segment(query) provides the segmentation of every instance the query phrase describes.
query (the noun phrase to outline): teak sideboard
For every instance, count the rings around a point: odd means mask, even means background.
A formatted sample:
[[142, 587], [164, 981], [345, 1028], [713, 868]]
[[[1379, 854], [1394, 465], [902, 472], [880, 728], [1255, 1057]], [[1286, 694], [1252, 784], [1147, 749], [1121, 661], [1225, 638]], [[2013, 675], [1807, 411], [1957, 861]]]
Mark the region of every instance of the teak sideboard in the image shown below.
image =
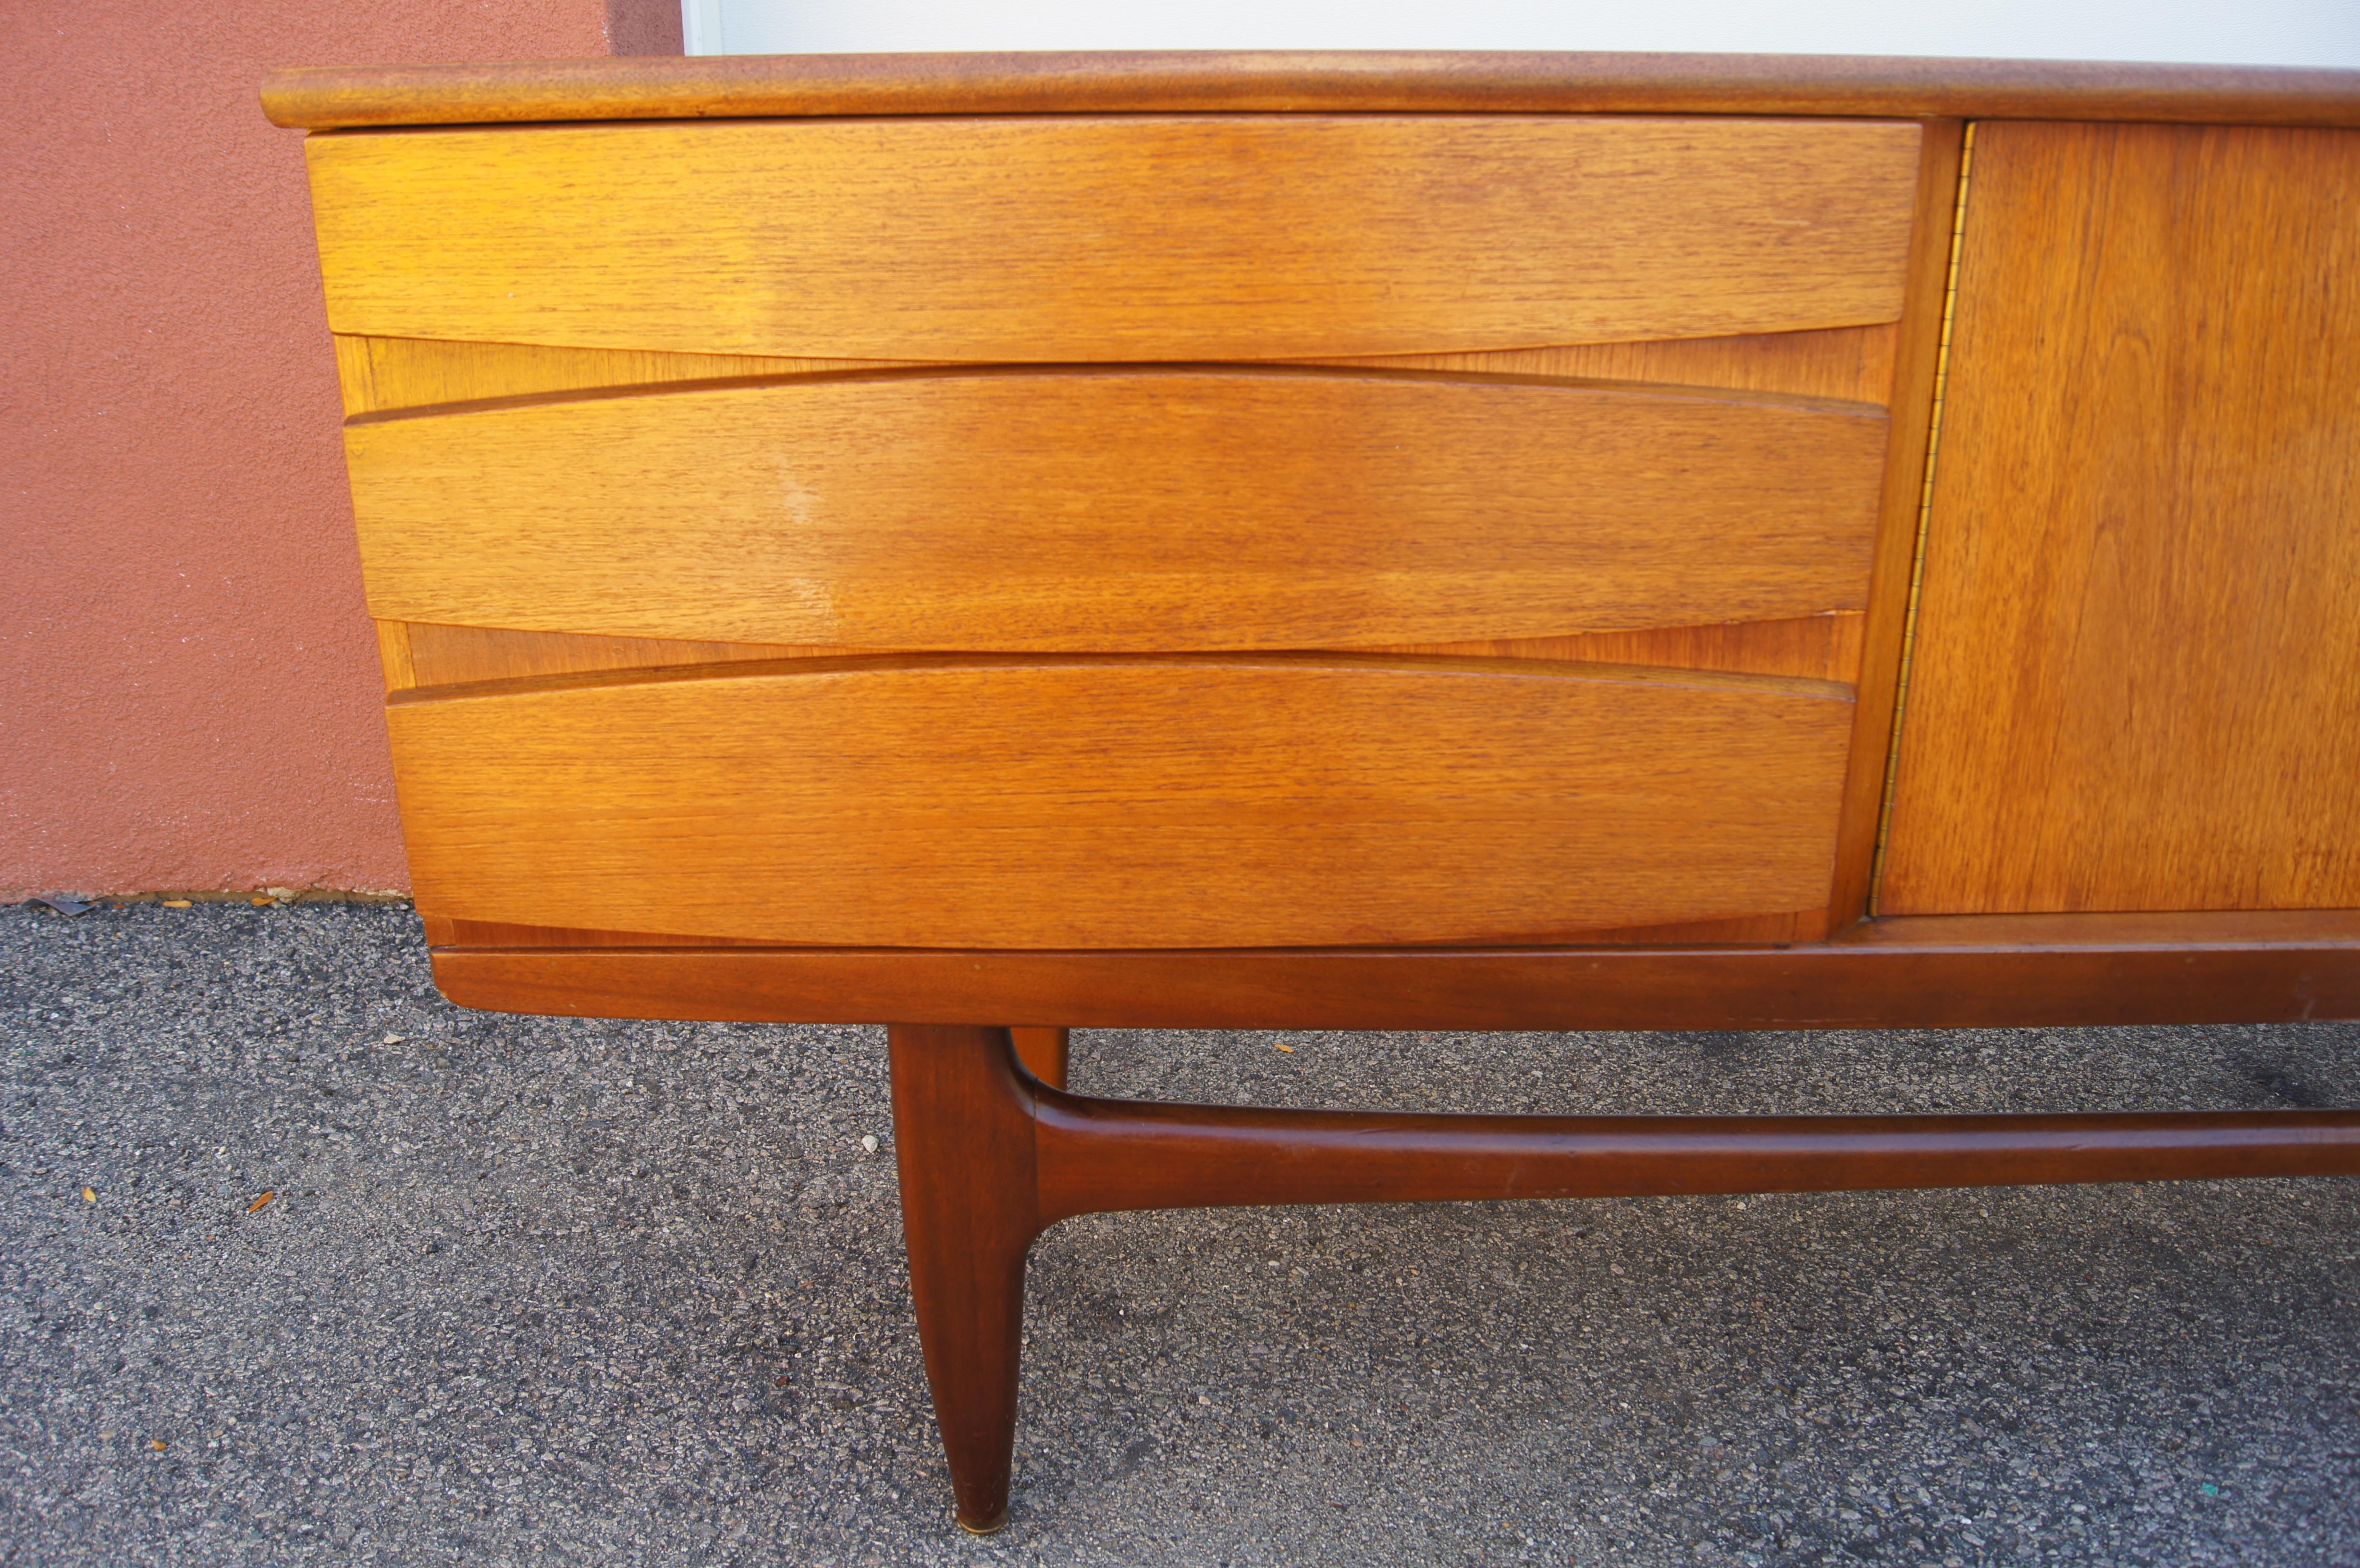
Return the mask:
[[1458, 1117], [1124, 1104], [1064, 1090], [1070, 1026], [1730, 1029], [2360, 1018], [2360, 74], [1703, 56], [1251, 55], [716, 59], [281, 71], [264, 100], [307, 144], [358, 528], [416, 892], [443, 993], [466, 1007], [594, 1016], [887, 1023], [915, 1310], [963, 1524], [991, 1530], [1006, 1514], [1026, 1249], [1059, 1217], [1144, 1206], [1800, 1190], [2360, 1172], [2360, 1112], [1848, 1117]]

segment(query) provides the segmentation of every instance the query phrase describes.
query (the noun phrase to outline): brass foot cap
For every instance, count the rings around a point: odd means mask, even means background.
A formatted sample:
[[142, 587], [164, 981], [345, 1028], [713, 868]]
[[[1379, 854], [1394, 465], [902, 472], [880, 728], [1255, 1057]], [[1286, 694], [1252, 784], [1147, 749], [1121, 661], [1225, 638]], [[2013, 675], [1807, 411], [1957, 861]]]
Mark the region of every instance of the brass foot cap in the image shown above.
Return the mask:
[[984, 1522], [973, 1522], [963, 1517], [955, 1516], [960, 1528], [972, 1534], [979, 1536], [990, 1535], [1002, 1530], [1008, 1522], [1009, 1513], [1005, 1508], [995, 1517]]

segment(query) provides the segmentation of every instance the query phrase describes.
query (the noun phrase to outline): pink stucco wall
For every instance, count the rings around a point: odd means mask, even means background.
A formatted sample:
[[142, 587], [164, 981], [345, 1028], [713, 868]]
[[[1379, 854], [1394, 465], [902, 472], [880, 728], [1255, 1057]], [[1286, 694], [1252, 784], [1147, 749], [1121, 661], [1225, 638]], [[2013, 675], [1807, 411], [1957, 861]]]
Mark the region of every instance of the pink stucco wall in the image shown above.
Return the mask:
[[541, 58], [679, 50], [678, 0], [13, 0], [0, 13], [0, 900], [55, 890], [103, 893], [292, 887], [384, 890], [406, 886], [370, 628], [365, 617], [338, 436], [338, 402], [297, 134], [266, 125], [255, 95], [263, 71], [278, 65]]

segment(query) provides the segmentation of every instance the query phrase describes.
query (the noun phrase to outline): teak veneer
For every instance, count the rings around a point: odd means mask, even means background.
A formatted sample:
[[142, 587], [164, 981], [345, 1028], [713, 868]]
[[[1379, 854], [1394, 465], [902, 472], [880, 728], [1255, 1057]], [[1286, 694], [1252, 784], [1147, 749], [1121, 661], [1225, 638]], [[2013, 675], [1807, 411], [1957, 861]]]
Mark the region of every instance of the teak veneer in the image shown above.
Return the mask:
[[1763, 1118], [1439, 1116], [1123, 1104], [1065, 1091], [1070, 1028], [1733, 1029], [2250, 1021], [2360, 1018], [2360, 76], [2341, 72], [1742, 58], [1250, 54], [627, 60], [279, 72], [264, 101], [307, 141], [365, 568], [416, 890], [443, 993], [464, 1006], [588, 1016], [887, 1023], [913, 1299], [962, 1525], [1005, 1519], [1027, 1248], [1061, 1217], [1125, 1208], [2360, 1174], [2360, 1112]]
[[1109, 115], [553, 125], [315, 137], [307, 143], [332, 322], [337, 332], [683, 353], [998, 362], [1213, 361], [1485, 350], [1864, 326], [1897, 316], [1920, 130], [1907, 122], [1685, 118]]

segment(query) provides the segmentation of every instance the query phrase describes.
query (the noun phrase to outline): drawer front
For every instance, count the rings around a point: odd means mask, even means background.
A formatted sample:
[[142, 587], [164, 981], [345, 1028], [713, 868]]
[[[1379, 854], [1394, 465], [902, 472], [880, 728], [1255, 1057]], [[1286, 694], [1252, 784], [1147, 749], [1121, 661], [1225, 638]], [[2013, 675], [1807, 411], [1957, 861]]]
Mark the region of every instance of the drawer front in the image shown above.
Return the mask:
[[994, 361], [1206, 360], [1431, 353], [1804, 331], [1888, 322], [1898, 318], [1921, 133], [1914, 124], [1798, 120], [1302, 115], [681, 123], [313, 136], [307, 143], [331, 322], [339, 333], [721, 354]]
[[623, 637], [904, 648], [1100, 651], [1384, 646], [1797, 619], [1863, 606], [1887, 421], [1880, 410], [1743, 394], [1677, 393], [1344, 370], [1100, 371], [1054, 373], [904, 373], [538, 404], [355, 423], [347, 442], [372, 612], [381, 618]]
[[421, 909], [496, 943], [553, 931], [650, 941], [1052, 948], [1808, 939], [1826, 930], [1921, 164], [1918, 126], [1866, 121], [1251, 115], [596, 125], [315, 136], [309, 145], [370, 605], [384, 626], [395, 755]]
[[396, 701], [389, 713], [418, 905], [429, 917], [794, 943], [1021, 947], [1160, 947], [1551, 940], [1627, 927], [1813, 911], [1825, 904], [1852, 705], [1829, 683], [1698, 675], [1610, 678], [1575, 667], [1307, 655], [1231, 659], [892, 659], [792, 661], [802, 668]]

